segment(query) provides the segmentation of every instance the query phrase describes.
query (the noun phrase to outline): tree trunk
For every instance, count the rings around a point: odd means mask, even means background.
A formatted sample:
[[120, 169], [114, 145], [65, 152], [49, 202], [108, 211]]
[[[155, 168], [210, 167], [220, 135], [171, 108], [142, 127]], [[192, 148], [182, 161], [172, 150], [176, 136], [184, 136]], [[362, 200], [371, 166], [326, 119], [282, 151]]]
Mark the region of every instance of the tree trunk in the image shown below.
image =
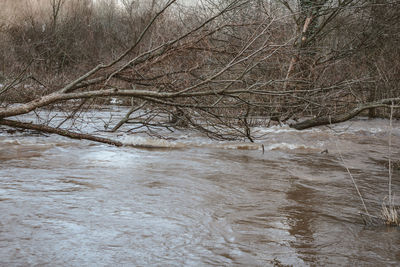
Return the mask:
[[300, 122], [291, 124], [290, 127], [298, 130], [302, 130], [314, 127], [319, 126], [334, 124], [347, 121], [355, 117], [363, 111], [375, 108], [381, 107], [390, 108], [391, 103], [399, 102], [400, 98], [394, 98], [392, 99], [384, 99], [376, 102], [368, 103], [363, 104], [345, 113], [336, 115], [319, 117], [314, 118], [305, 120]]
[[51, 133], [56, 134], [74, 139], [83, 140], [81, 139], [88, 140], [108, 144], [113, 145], [118, 147], [123, 146], [122, 142], [106, 138], [91, 135], [87, 134], [77, 133], [62, 129], [55, 128], [45, 125], [29, 123], [21, 122], [5, 119], [1, 119], [0, 124], [16, 128], [26, 129], [33, 130], [46, 133]]

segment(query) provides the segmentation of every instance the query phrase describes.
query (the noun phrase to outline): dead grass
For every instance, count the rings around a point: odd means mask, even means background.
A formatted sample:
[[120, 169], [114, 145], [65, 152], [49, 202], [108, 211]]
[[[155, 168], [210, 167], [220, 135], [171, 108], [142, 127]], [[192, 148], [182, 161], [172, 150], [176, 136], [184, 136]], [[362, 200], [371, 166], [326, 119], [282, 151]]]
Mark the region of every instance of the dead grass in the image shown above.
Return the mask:
[[400, 226], [400, 219], [398, 211], [399, 210], [395, 207], [394, 203], [387, 203], [383, 202], [382, 205], [381, 217], [386, 225], [391, 226]]
[[389, 136], [388, 139], [388, 195], [388, 203], [385, 203], [386, 199], [383, 200], [381, 214], [382, 218], [386, 225], [393, 226], [399, 226], [400, 218], [397, 209], [394, 204], [394, 195], [392, 191], [392, 180], [393, 174], [392, 165], [392, 136], [393, 124], [394, 104], [392, 103], [390, 110]]
[[400, 218], [398, 210], [398, 207], [395, 206], [394, 195], [392, 191], [393, 164], [392, 155], [392, 137], [394, 108], [393, 102], [390, 108], [389, 130], [388, 135], [388, 196], [385, 197], [382, 204], [382, 207], [380, 216], [373, 216], [366, 212], [366, 214], [361, 214], [365, 224], [369, 224], [378, 225], [383, 223], [388, 226], [392, 226], [396, 227], [400, 226]]

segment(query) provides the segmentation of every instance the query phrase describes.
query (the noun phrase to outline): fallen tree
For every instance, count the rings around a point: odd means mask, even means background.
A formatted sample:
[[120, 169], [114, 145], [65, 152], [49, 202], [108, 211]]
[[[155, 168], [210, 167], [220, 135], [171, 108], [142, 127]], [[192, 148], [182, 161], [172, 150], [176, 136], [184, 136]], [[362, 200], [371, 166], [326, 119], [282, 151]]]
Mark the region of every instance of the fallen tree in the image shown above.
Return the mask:
[[[112, 97], [131, 107], [113, 128], [114, 132], [126, 124], [132, 124], [149, 130], [162, 128], [169, 129], [186, 127], [200, 132], [212, 138], [228, 140], [239, 139], [253, 142], [252, 127], [273, 120], [282, 122], [304, 118], [312, 118], [289, 124], [292, 128], [300, 130], [312, 127], [338, 123], [351, 119], [366, 110], [384, 109], [400, 101], [397, 90], [391, 89], [371, 97], [371, 86], [381, 83], [390, 89], [396, 82], [391, 73], [379, 71], [379, 75], [371, 76], [370, 70], [359, 69], [363, 62], [357, 62], [362, 54], [367, 54], [371, 47], [383, 47], [364, 38], [365, 32], [354, 33], [352, 29], [364, 29], [358, 24], [361, 15], [371, 9], [367, 4], [354, 1], [323, 1], [317, 6], [306, 0], [297, 8], [289, 1], [281, 1], [266, 8], [268, 2], [251, 0], [205, 1], [210, 4], [199, 7], [192, 13], [186, 10], [181, 14], [175, 0], [168, 0], [161, 6], [152, 6], [149, 19], [133, 43], [117, 56], [113, 56], [107, 63], [101, 63], [62, 86], [50, 86], [29, 72], [37, 63], [37, 59], [29, 61], [17, 76], [0, 89], [0, 124], [18, 128], [31, 129], [81, 139], [86, 139], [120, 146], [121, 142], [73, 131], [63, 127], [63, 123], [52, 127], [45, 118], [38, 118], [36, 125], [18, 120], [22, 115], [43, 110], [61, 109], [67, 114], [65, 120], [75, 120], [82, 111], [100, 105], [107, 105]], [[397, 13], [393, 12], [391, 27], [398, 26]], [[339, 36], [336, 31], [344, 27], [349, 31]], [[160, 114], [166, 114], [169, 120], [160, 120]], [[360, 14], [348, 12], [356, 7]], [[24, 98], [19, 97], [18, 92], [23, 92]], [[28, 80], [34, 83], [26, 87]], [[175, 29], [172, 34], [168, 27]], [[171, 19], [178, 15], [180, 19]], [[350, 22], [343, 24], [343, 20]]]
[[74, 139], [82, 140], [86, 140], [113, 145], [118, 147], [123, 146], [122, 142], [102, 137], [95, 136], [90, 134], [77, 133], [63, 129], [56, 128], [45, 125], [29, 123], [22, 122], [11, 120], [5, 119], [1, 119], [0, 122], [1, 125], [5, 125], [11, 127], [23, 129], [39, 131], [39, 132], [55, 134], [63, 136]]
[[300, 122], [291, 124], [290, 127], [298, 130], [302, 130], [314, 127], [334, 124], [344, 122], [349, 120], [355, 117], [365, 110], [380, 108], [389, 108], [393, 107], [400, 108], [399, 106], [392, 106], [400, 102], [400, 98], [392, 98], [390, 99], [383, 99], [375, 102], [362, 104], [355, 108], [347, 112], [342, 114], [338, 114], [331, 116], [330, 115], [319, 117], [304, 120]]

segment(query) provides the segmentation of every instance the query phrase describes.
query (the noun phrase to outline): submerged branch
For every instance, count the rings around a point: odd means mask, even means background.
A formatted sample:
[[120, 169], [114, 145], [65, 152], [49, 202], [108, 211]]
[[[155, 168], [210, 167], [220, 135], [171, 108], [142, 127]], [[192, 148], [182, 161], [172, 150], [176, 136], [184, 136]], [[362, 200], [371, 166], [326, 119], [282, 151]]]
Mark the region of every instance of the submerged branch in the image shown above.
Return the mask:
[[348, 112], [343, 114], [333, 115], [334, 116], [329, 115], [321, 117], [318, 117], [291, 124], [290, 127], [298, 130], [302, 130], [318, 126], [333, 124], [344, 122], [351, 119], [355, 117], [363, 111], [369, 109], [381, 107], [390, 108], [390, 104], [393, 102], [400, 102], [400, 98], [391, 98], [387, 99], [383, 99], [379, 101], [370, 103], [366, 103], [359, 106]]
[[113, 128], [111, 131], [111, 132], [115, 132], [116, 131], [124, 124], [129, 121], [129, 118], [131, 114], [141, 109], [146, 105], [147, 101], [144, 101], [143, 103], [138, 106], [132, 106], [130, 110], [128, 112], [124, 117], [124, 118], [119, 121]]
[[94, 135], [78, 133], [70, 131], [63, 129], [56, 128], [45, 125], [29, 123], [22, 122], [11, 120], [5, 119], [1, 119], [0, 124], [16, 128], [26, 129], [33, 130], [41, 132], [57, 134], [63, 136], [74, 139], [82, 140], [83, 139], [103, 143], [113, 145], [118, 147], [123, 146], [122, 142], [102, 137], [94, 136]]

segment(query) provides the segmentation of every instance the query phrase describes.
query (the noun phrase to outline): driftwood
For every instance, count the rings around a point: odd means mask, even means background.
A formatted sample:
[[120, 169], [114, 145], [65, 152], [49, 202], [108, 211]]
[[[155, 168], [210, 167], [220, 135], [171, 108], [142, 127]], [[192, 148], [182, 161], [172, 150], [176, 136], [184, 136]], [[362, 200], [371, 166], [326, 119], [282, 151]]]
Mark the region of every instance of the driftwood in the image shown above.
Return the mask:
[[82, 140], [82, 139], [87, 140], [108, 144], [113, 145], [118, 147], [123, 146], [122, 142], [102, 137], [100, 137], [88, 134], [78, 133], [70, 131], [63, 129], [55, 128], [45, 125], [29, 123], [5, 119], [1, 119], [0, 124], [16, 128], [33, 130], [46, 133], [51, 133], [56, 134], [70, 138]]
[[355, 117], [365, 110], [381, 107], [389, 108], [392, 103], [400, 102], [400, 98], [390, 98], [388, 99], [383, 99], [375, 102], [367, 103], [361, 105], [346, 113], [330, 116], [326, 116], [309, 119], [296, 123], [291, 124], [290, 127], [298, 130], [302, 130], [314, 127], [319, 126], [334, 124], [347, 121]]
[[119, 147], [123, 146], [127, 146], [135, 148], [144, 149], [170, 149], [163, 146], [150, 144], [125, 144], [119, 141], [107, 138], [97, 136], [89, 134], [78, 133], [63, 129], [56, 128], [45, 125], [40, 124], [28, 123], [5, 119], [0, 119], [0, 125], [4, 125], [10, 127], [37, 131], [43, 133], [48, 133], [60, 135], [66, 137], [73, 139], [94, 141], [95, 142], [107, 144]]

